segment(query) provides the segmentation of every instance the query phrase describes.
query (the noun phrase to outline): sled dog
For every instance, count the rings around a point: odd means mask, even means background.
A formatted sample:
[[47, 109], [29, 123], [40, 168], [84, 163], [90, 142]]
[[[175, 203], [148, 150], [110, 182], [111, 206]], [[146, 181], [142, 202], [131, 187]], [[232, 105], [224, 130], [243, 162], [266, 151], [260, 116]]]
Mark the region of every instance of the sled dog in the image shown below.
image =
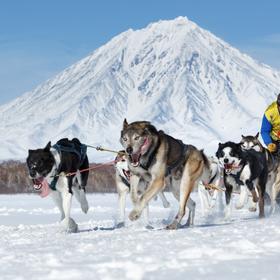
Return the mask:
[[[175, 229], [179, 227], [181, 221], [185, 215], [185, 207], [190, 208], [187, 224], [193, 224], [195, 205], [194, 201], [190, 198], [190, 194], [200, 180], [207, 182], [210, 177], [209, 163], [207, 158], [202, 151], [191, 145], [187, 145], [180, 141], [166, 134], [162, 131], [158, 131], [150, 122], [144, 121], [138, 121], [128, 124], [125, 118], [121, 134], [120, 141], [126, 153], [128, 161], [128, 167], [131, 173], [130, 181], [131, 191], [135, 201], [135, 205], [129, 216], [130, 220], [136, 220], [140, 217], [143, 210], [154, 196], [165, 188], [167, 179], [170, 181], [171, 190], [177, 200], [179, 200], [179, 211], [171, 224], [166, 229]], [[147, 188], [141, 196], [137, 196], [138, 185], [142, 179], [148, 184]]]
[[271, 212], [274, 213], [276, 208], [276, 200], [280, 191], [280, 157], [276, 156], [269, 152], [269, 150], [264, 147], [261, 143], [258, 138], [259, 137], [259, 133], [258, 133], [254, 136], [243, 136], [242, 134], [242, 138], [240, 143], [243, 150], [248, 150], [252, 149], [260, 152], [265, 154], [266, 162], [267, 160], [268, 172], [268, 179], [266, 187], [266, 191], [268, 194], [270, 198], [271, 202]]
[[216, 155], [220, 163], [224, 168], [224, 184], [226, 189], [225, 193], [226, 201], [226, 208], [225, 210], [226, 218], [229, 219], [231, 215], [231, 196], [233, 188], [239, 185], [241, 190], [240, 199], [242, 205], [244, 205], [245, 196], [243, 195], [247, 193], [247, 187], [252, 196], [253, 205], [251, 210], [256, 211], [256, 203], [259, 202], [259, 218], [264, 217], [264, 197], [268, 173], [267, 162], [264, 154], [253, 150], [242, 150], [240, 144], [229, 142], [221, 144], [220, 142]]
[[[120, 151], [115, 159], [116, 179], [117, 193], [118, 191], [119, 201], [119, 214], [117, 227], [119, 227], [124, 226], [125, 216], [125, 209], [126, 197], [129, 192], [130, 194], [130, 171], [128, 168], [127, 156], [125, 155], [125, 151]], [[165, 196], [163, 192], [159, 192], [158, 194], [162, 201], [163, 207], [167, 209], [170, 205]], [[138, 193], [144, 191], [147, 185], [146, 181], [141, 181], [139, 184], [140, 188], [138, 189]], [[148, 218], [148, 204], [145, 209], [146, 213], [147, 225], [149, 221]]]
[[[85, 193], [85, 188], [88, 178], [88, 171], [80, 173], [80, 170], [88, 168], [89, 164], [85, 145], [81, 144], [77, 138], [72, 139], [71, 141], [66, 138], [62, 138], [55, 145], [51, 146], [51, 142], [48, 143], [45, 148], [28, 151], [27, 164], [29, 175], [37, 189], [44, 184], [45, 180], [49, 186], [50, 193], [61, 214], [61, 222], [65, 229], [70, 232], [76, 232], [78, 227], [74, 220], [70, 216], [70, 211], [73, 192], [80, 204], [83, 212], [87, 214], [88, 208], [88, 204]], [[63, 176], [70, 173], [75, 173], [68, 176]]]

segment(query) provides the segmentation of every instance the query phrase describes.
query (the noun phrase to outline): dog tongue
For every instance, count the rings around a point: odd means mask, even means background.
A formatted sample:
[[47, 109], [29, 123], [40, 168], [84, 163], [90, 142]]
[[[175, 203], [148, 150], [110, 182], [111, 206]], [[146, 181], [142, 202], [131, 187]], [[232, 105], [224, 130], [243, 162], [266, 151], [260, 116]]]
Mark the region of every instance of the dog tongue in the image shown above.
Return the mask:
[[231, 169], [232, 168], [232, 164], [224, 164], [224, 168], [227, 169]]
[[42, 179], [44, 180], [34, 180], [35, 185], [34, 186], [35, 189], [37, 190], [41, 190], [40, 194], [39, 195], [43, 198], [49, 195], [50, 191], [49, 185], [46, 179]]
[[42, 183], [42, 186], [40, 196], [43, 198], [49, 195], [50, 194], [50, 190], [49, 185], [47, 182], [48, 181], [44, 179]]
[[138, 163], [140, 154], [133, 154], [131, 156], [133, 164], [134, 163]]

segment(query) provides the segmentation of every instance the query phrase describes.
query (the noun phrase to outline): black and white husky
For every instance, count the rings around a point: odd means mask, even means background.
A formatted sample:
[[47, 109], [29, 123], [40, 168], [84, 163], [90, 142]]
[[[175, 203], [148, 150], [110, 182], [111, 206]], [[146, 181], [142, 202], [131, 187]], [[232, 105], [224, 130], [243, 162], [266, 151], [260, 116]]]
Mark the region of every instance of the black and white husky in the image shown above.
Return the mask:
[[[125, 218], [125, 211], [126, 197], [129, 192], [130, 192], [132, 201], [136, 198], [135, 197], [131, 192], [130, 183], [130, 171], [128, 167], [127, 156], [126, 156], [124, 151], [120, 151], [115, 159], [116, 178], [116, 182], [117, 190], [119, 198], [118, 197], [119, 203], [119, 211], [117, 227], [119, 227], [124, 226]], [[158, 194], [162, 201], [163, 207], [167, 209], [170, 205], [165, 196], [163, 192], [159, 192]], [[148, 204], [145, 210], [145, 221], [148, 225], [149, 223], [149, 213]], [[140, 193], [142, 187], [142, 191], [144, 191], [146, 187], [146, 182], [141, 182], [141, 186], [138, 190]], [[139, 197], [139, 193], [135, 195]]]
[[88, 171], [84, 172], [80, 172], [80, 170], [88, 168], [89, 164], [85, 145], [81, 144], [77, 138], [72, 139], [71, 141], [66, 138], [60, 140], [52, 147], [50, 141], [44, 149], [28, 150], [27, 164], [29, 172], [29, 175], [35, 185], [42, 186], [46, 181], [49, 186], [51, 195], [61, 214], [61, 222], [67, 232], [76, 232], [78, 227], [74, 220], [70, 216], [71, 202], [73, 193], [80, 203], [83, 212], [87, 213], [89, 206], [85, 194], [85, 188], [88, 178]]
[[268, 169], [268, 179], [266, 189], [266, 191], [270, 198], [271, 202], [271, 213], [274, 213], [276, 208], [277, 202], [277, 197], [280, 191], [280, 160], [279, 156], [271, 153], [263, 146], [262, 145], [258, 138], [259, 137], [259, 133], [258, 133], [254, 136], [243, 136], [242, 134], [242, 138], [240, 143], [243, 150], [248, 150], [252, 149], [260, 152], [264, 154], [266, 158]]
[[268, 177], [268, 171], [267, 162], [264, 154], [253, 150], [241, 150], [241, 144], [237, 144], [232, 142], [227, 142], [223, 144], [219, 143], [219, 146], [216, 155], [220, 163], [224, 168], [224, 184], [226, 189], [225, 193], [226, 199], [226, 218], [230, 218], [231, 212], [231, 196], [233, 188], [239, 185], [241, 189], [240, 201], [244, 205], [245, 196], [246, 192], [243, 188], [248, 189], [252, 196], [253, 205], [252, 210], [256, 210], [256, 203], [259, 202], [259, 217], [264, 217], [264, 197], [267, 179]]

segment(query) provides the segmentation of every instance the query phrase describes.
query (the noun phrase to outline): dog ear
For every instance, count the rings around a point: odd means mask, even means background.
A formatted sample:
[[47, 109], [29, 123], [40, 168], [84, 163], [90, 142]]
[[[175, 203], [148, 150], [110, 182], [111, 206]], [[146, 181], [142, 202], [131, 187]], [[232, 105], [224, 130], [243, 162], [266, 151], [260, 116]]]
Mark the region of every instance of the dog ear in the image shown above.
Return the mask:
[[244, 139], [246, 137], [243, 135], [241, 135], [242, 139]]
[[44, 149], [45, 151], [49, 151], [51, 147], [51, 142], [50, 140]]
[[123, 130], [127, 128], [128, 127], [128, 123], [126, 119], [126, 117], [123, 122]]
[[150, 135], [151, 134], [149, 129], [146, 127], [144, 128], [144, 132], [147, 136], [148, 133]]
[[255, 137], [256, 138], [260, 137], [259, 136], [259, 132], [258, 132]]

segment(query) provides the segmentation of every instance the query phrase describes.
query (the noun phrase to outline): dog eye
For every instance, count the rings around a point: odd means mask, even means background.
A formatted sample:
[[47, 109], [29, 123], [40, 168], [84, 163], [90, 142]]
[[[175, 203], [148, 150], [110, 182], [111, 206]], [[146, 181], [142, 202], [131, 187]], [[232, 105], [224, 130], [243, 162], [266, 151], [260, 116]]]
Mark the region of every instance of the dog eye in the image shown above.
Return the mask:
[[134, 140], [136, 140], [136, 141], [140, 139], [140, 136], [136, 136], [135, 135]]
[[228, 154], [233, 157], [235, 155], [233, 154], [235, 153], [231, 152]]
[[123, 137], [123, 139], [122, 137], [123, 141], [127, 142], [125, 141], [127, 141], [127, 137]]

